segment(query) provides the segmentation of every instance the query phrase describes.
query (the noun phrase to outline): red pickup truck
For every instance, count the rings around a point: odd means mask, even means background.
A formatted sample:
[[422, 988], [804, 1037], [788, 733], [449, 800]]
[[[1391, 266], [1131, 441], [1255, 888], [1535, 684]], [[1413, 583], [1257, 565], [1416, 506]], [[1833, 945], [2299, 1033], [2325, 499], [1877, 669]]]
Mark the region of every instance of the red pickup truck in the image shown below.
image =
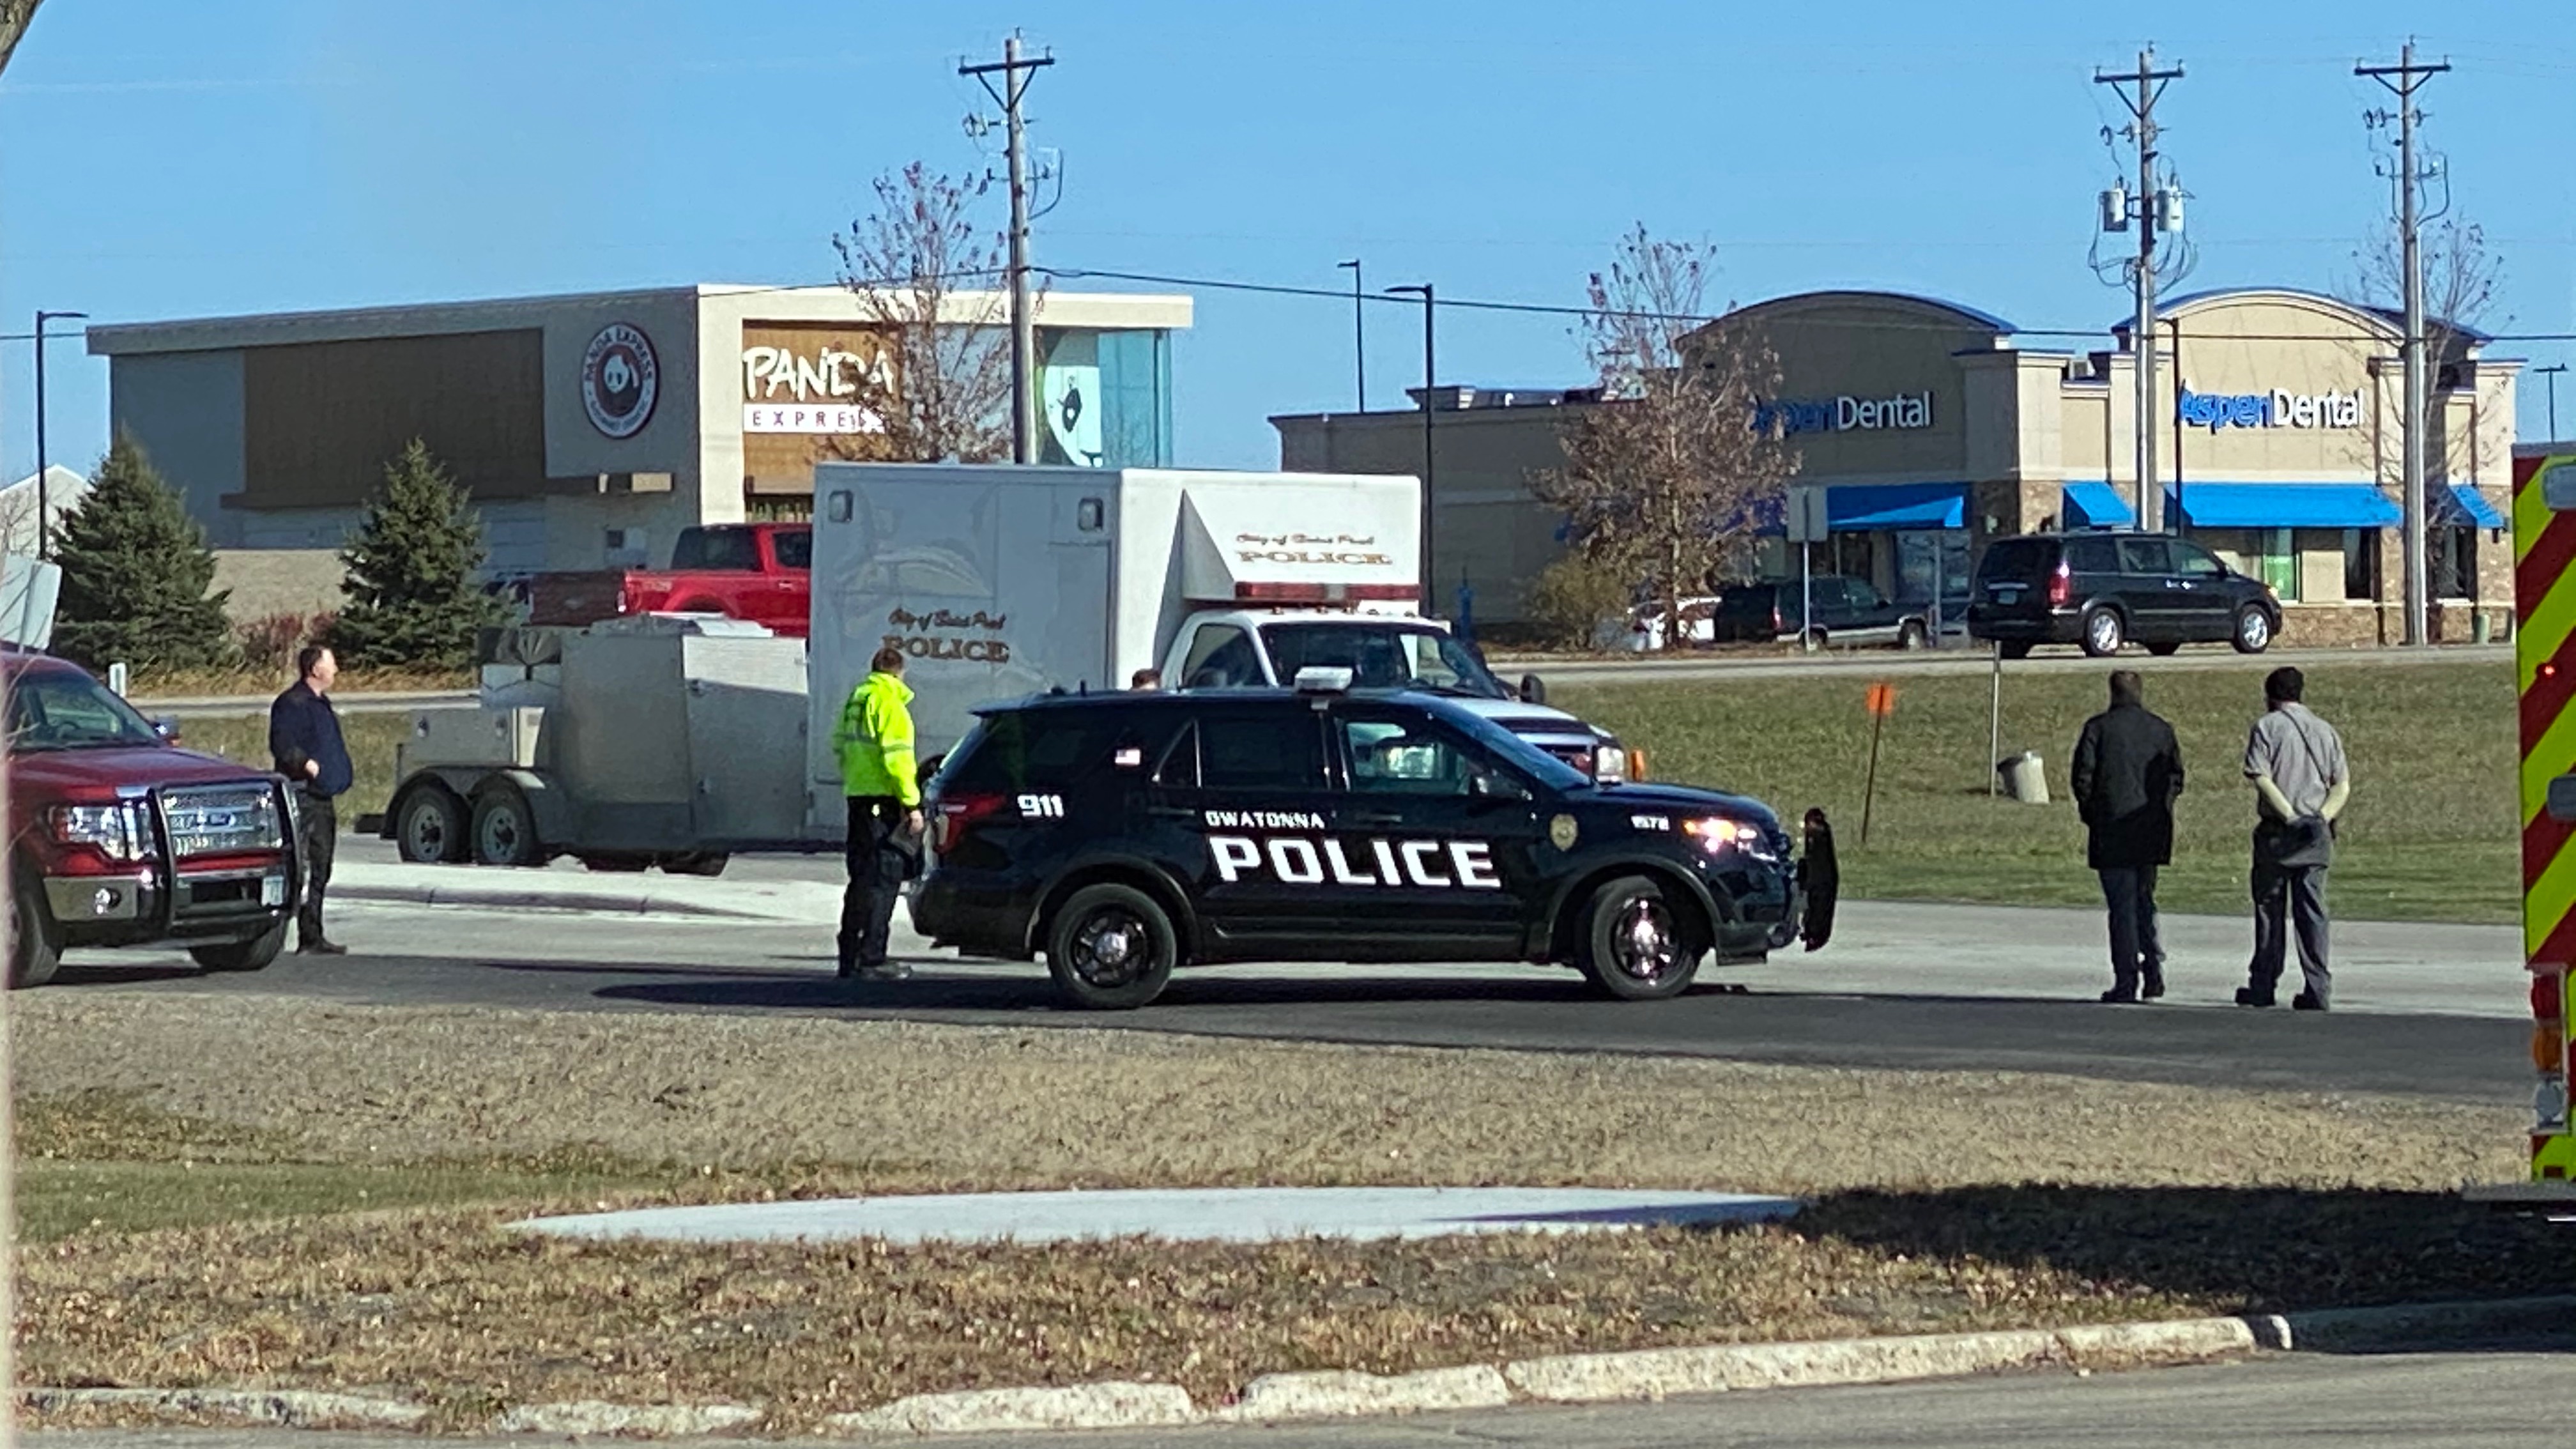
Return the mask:
[[812, 530], [801, 522], [694, 526], [681, 530], [668, 571], [618, 570], [537, 574], [529, 582], [530, 624], [579, 626], [619, 616], [651, 612], [718, 613], [762, 624], [782, 635], [804, 637], [808, 632]]
[[7, 854], [12, 914], [8, 986], [38, 986], [54, 976], [66, 948], [178, 943], [209, 972], [264, 969], [280, 954], [295, 906], [297, 877], [291, 804], [284, 780], [273, 774], [184, 749], [85, 671], [57, 657], [0, 651], [0, 684], [6, 685]]

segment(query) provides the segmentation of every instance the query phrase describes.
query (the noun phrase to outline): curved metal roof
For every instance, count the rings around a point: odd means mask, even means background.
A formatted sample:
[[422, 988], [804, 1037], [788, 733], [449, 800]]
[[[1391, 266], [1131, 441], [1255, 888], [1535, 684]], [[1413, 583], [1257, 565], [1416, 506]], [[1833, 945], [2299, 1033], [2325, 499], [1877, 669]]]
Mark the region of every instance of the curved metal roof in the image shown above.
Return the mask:
[[1891, 301], [1950, 314], [1969, 324], [1999, 333], [2008, 334], [2017, 330], [2013, 324], [1997, 315], [1958, 303], [1929, 295], [1877, 289], [1847, 288], [1828, 288], [1765, 299], [1745, 306], [1732, 315], [1743, 315], [1792, 304], [1838, 298]]

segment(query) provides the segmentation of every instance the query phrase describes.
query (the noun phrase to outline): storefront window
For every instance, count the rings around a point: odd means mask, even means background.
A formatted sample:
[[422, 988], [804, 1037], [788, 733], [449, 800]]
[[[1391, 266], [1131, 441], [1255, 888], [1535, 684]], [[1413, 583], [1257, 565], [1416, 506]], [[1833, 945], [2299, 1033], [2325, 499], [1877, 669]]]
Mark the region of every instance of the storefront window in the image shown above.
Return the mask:
[[2379, 598], [2380, 556], [2380, 537], [2378, 529], [2347, 529], [2343, 531], [2344, 599], [2349, 600], [2375, 600]]
[[2294, 602], [2300, 598], [2301, 571], [2291, 529], [2259, 529], [2255, 538], [2261, 550], [2259, 576], [2283, 602]]
[[1944, 618], [1964, 608], [1972, 577], [1968, 538], [1965, 530], [1922, 530], [1897, 533], [1897, 576], [1895, 596], [1906, 603], [1930, 602], [1937, 590], [1944, 603]]
[[1152, 330], [1102, 332], [1040, 329], [1040, 462], [1105, 467], [1166, 467], [1171, 459], [1168, 335]]
[[2478, 543], [2476, 527], [2434, 527], [2428, 530], [2429, 573], [2434, 596], [2445, 599], [2474, 600], [2477, 596], [2476, 552]]

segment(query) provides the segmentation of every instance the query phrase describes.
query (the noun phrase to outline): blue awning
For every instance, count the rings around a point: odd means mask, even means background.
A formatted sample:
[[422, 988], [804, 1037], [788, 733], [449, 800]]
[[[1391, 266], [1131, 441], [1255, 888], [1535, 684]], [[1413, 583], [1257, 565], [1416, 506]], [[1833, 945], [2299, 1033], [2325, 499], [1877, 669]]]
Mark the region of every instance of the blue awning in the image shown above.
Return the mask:
[[1851, 485], [1829, 487], [1827, 499], [1828, 528], [1835, 531], [1963, 528], [1965, 521], [1966, 483], [1925, 483], [1919, 484]]
[[2070, 527], [2129, 527], [2135, 523], [2134, 511], [2113, 486], [2106, 482], [2069, 482], [2063, 487], [2065, 524]]
[[2178, 490], [2167, 490], [2187, 522], [2196, 527], [2241, 528], [2372, 528], [2398, 525], [2402, 519], [2401, 509], [2377, 488], [2367, 483], [2321, 482], [2254, 483], [2185, 481]]
[[2428, 489], [2431, 510], [2437, 520], [2456, 525], [2464, 523], [2490, 529], [2501, 529], [2506, 521], [2496, 508], [2471, 484], [2451, 484], [2447, 490], [2437, 487]]

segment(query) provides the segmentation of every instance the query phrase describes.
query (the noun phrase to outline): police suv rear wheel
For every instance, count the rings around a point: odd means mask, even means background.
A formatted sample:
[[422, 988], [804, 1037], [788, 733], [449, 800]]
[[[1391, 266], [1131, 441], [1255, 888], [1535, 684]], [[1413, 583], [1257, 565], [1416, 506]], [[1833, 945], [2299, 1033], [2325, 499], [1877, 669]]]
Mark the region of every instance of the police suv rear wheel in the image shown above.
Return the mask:
[[1177, 961], [1177, 937], [1167, 912], [1147, 894], [1128, 886], [1103, 883], [1078, 889], [1057, 912], [1048, 933], [1048, 969], [1059, 990], [1075, 1005], [1087, 1009], [1121, 1010], [1139, 1008], [1153, 1001], [1164, 988]]
[[1660, 884], [1644, 875], [1615, 878], [1596, 891], [1588, 908], [1579, 966], [1601, 991], [1621, 1000], [1656, 1000], [1678, 995], [1690, 985], [1703, 953], [1687, 932], [1685, 923]]

